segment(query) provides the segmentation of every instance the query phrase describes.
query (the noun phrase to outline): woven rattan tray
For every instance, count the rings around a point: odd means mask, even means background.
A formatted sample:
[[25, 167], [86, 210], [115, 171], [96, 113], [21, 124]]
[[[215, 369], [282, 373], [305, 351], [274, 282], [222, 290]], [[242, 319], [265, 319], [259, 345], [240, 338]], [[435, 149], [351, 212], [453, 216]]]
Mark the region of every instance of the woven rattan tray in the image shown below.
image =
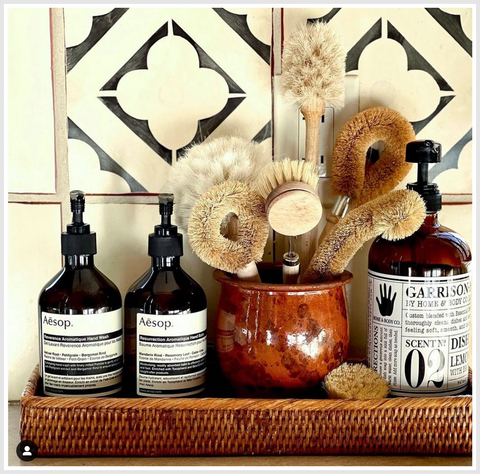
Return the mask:
[[[245, 399], [231, 398], [221, 384], [209, 388], [203, 398], [157, 399], [99, 398], [66, 398], [37, 396], [39, 374], [37, 366], [28, 382], [21, 400], [21, 414], [20, 437], [36, 443], [42, 456], [156, 456], [205, 455], [350, 454], [470, 454], [472, 450], [472, 396], [463, 396], [436, 398], [395, 398], [369, 401], [313, 399]], [[211, 371], [210, 380], [221, 380], [221, 374]]]

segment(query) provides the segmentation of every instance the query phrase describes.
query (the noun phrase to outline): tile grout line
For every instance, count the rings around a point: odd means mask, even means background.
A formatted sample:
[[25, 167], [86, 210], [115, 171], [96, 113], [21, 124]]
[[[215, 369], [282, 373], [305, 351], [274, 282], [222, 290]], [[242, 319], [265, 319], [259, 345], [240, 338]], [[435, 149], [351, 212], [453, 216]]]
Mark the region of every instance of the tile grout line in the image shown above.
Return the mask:
[[55, 141], [55, 149], [57, 185], [57, 198], [61, 203], [61, 226], [62, 230], [65, 223], [69, 221], [70, 217], [69, 190], [68, 144], [67, 115], [66, 54], [65, 37], [65, 31], [64, 12], [63, 8], [51, 8], [52, 51], [53, 79], [54, 103]]

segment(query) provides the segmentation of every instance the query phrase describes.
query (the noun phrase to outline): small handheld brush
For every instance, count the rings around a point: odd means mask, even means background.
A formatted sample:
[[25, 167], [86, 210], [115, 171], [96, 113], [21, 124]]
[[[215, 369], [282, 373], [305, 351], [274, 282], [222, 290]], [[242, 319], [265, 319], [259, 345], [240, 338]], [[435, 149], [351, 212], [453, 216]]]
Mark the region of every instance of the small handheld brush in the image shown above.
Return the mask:
[[380, 235], [387, 240], [398, 240], [408, 237], [418, 229], [424, 220], [426, 215], [425, 204], [420, 195], [414, 191], [408, 190], [397, 190], [388, 193], [364, 204], [351, 211], [340, 221], [333, 228], [315, 254], [307, 270], [302, 279], [304, 283], [329, 280], [335, 278], [343, 272], [351, 259], [361, 246], [370, 239]]
[[[317, 226], [322, 216], [322, 206], [317, 192], [319, 179], [316, 166], [311, 163], [286, 158], [280, 161], [274, 162], [264, 168], [255, 183], [256, 188], [260, 194], [266, 201], [266, 211], [268, 220], [271, 226], [276, 232], [289, 237], [289, 251], [284, 257], [284, 282], [293, 282], [298, 275], [300, 264], [299, 256], [294, 252], [293, 247], [292, 237], [304, 234]], [[304, 265], [308, 265], [308, 260], [304, 260]]]
[[[300, 105], [301, 112], [305, 119], [306, 131], [305, 161], [318, 166], [319, 162], [319, 146], [320, 120], [325, 111], [325, 107], [341, 108], [344, 104], [345, 89], [344, 82], [346, 53], [341, 42], [330, 25], [318, 21], [300, 26], [288, 39], [285, 43], [283, 54], [283, 72], [284, 98], [287, 103], [296, 103]], [[303, 264], [301, 271], [305, 271], [306, 265], [310, 260], [316, 249], [318, 233], [316, 228], [299, 238], [299, 251]]]
[[[206, 263], [211, 266], [230, 273], [236, 273], [239, 279], [254, 281], [260, 281], [255, 263], [262, 259], [269, 232], [269, 227], [265, 212], [264, 200], [258, 193], [243, 183], [236, 181], [226, 181], [207, 190], [198, 200], [191, 212], [188, 227], [189, 241], [193, 251]], [[235, 214], [238, 218], [236, 232], [228, 238], [221, 233], [222, 224], [231, 213]]]
[[[331, 186], [333, 195], [339, 195], [335, 204], [319, 239], [320, 244], [331, 229], [346, 214], [350, 200], [353, 207], [362, 204], [394, 189], [407, 174], [411, 168], [411, 163], [407, 163], [404, 158], [407, 143], [415, 139], [415, 132], [407, 119], [395, 110], [385, 107], [375, 107], [366, 110], [356, 115], [345, 124], [337, 137], [333, 153]], [[378, 161], [373, 164], [366, 160], [368, 148], [379, 140], [385, 142], [385, 148]]]
[[390, 390], [388, 382], [379, 374], [374, 369], [370, 368], [363, 364], [354, 364], [344, 363], [326, 375], [323, 383], [329, 399], [379, 399], [387, 397]]

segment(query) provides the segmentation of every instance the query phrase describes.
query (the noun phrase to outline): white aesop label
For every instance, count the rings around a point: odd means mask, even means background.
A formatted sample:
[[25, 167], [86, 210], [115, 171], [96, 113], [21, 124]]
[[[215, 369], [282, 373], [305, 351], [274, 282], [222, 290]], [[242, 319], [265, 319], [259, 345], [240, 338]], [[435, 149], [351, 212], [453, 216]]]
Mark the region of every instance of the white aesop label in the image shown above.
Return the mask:
[[368, 326], [368, 361], [371, 367], [383, 376], [390, 385], [392, 394], [405, 396], [448, 395], [458, 394], [465, 390], [468, 380], [469, 333], [470, 311], [470, 293], [471, 283], [469, 273], [445, 277], [406, 277], [381, 274], [369, 270], [368, 295], [369, 303]]
[[136, 340], [137, 356], [137, 395], [149, 397], [177, 397], [199, 393], [205, 388], [206, 372], [207, 338], [207, 309], [194, 313], [167, 315], [154, 315], [142, 313], [137, 313], [137, 336]]
[[110, 312], [90, 314], [57, 314], [42, 312], [40, 328], [41, 348], [41, 359], [40, 368], [43, 381], [44, 394], [58, 396], [83, 396], [94, 397], [110, 395], [121, 391], [123, 360], [123, 337], [122, 310], [118, 309]]

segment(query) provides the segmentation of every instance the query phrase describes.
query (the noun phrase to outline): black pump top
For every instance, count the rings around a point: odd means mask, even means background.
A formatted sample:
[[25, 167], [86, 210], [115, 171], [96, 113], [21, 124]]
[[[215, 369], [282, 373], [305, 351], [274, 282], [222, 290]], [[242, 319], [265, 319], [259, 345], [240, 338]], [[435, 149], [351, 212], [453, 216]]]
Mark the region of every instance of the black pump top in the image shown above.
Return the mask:
[[70, 191], [70, 203], [72, 214], [72, 222], [67, 225], [67, 230], [61, 236], [61, 251], [63, 255], [93, 255], [97, 253], [96, 244], [96, 234], [90, 231], [90, 225], [83, 222], [83, 213], [85, 210], [85, 192], [78, 190]]
[[425, 202], [427, 213], [435, 213], [442, 209], [442, 196], [438, 188], [437, 184], [428, 182], [428, 167], [430, 163], [439, 163], [441, 160], [441, 144], [428, 139], [424, 140], [413, 141], [407, 144], [406, 151], [406, 161], [412, 163], [418, 163], [417, 182], [407, 184], [407, 188], [415, 191], [420, 194]]
[[171, 217], [173, 213], [174, 194], [158, 194], [159, 204], [159, 212], [161, 216], [161, 224], [155, 226], [154, 233], [149, 235], [148, 251], [148, 255], [154, 257], [175, 257], [183, 255], [183, 235], [178, 233], [177, 226], [171, 225]]

